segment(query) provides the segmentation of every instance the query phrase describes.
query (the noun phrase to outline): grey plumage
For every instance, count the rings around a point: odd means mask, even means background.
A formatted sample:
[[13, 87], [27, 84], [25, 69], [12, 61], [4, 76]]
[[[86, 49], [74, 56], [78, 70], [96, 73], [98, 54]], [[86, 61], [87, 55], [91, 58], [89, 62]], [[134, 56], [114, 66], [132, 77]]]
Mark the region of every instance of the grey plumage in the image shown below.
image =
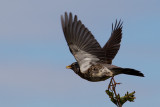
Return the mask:
[[84, 26], [80, 20], [78, 20], [76, 14], [73, 19], [72, 14], [73, 13], [69, 13], [69, 15], [66, 13], [65, 12], [64, 19], [62, 15], [61, 18], [61, 20], [63, 32], [71, 53], [72, 53], [75, 58], [77, 62], [74, 63], [67, 67], [70, 68], [77, 74], [81, 77], [87, 80], [92, 81], [100, 81], [105, 80], [113, 76], [120, 74], [126, 74], [138, 76], [143, 76], [143, 74], [136, 70], [127, 68], [122, 68], [112, 65], [111, 64], [113, 59], [117, 53], [120, 47], [120, 44], [122, 36], [122, 23], [121, 21], [117, 22], [117, 19], [115, 25], [112, 24], [112, 30], [111, 35], [108, 41], [104, 46], [102, 49], [100, 45], [89, 30]]

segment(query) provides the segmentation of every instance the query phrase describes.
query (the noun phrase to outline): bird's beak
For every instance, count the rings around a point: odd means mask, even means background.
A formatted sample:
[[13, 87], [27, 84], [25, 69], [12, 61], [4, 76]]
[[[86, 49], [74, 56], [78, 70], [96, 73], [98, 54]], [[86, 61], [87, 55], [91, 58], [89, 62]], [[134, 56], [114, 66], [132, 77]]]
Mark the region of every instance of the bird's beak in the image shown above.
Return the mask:
[[67, 69], [71, 69], [72, 68], [70, 64], [69, 66], [66, 66]]

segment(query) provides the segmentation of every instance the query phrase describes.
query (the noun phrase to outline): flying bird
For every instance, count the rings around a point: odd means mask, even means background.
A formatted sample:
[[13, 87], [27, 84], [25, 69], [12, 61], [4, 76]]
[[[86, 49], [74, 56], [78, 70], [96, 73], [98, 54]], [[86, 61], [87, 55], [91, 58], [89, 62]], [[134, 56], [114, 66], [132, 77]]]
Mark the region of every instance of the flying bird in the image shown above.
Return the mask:
[[124, 74], [136, 76], [144, 77], [143, 73], [137, 70], [129, 68], [124, 68], [113, 65], [112, 66], [112, 61], [117, 53], [120, 47], [120, 44], [122, 36], [122, 24], [121, 19], [118, 23], [116, 19], [115, 25], [112, 24], [112, 30], [111, 35], [109, 39], [102, 49], [100, 45], [89, 30], [82, 23], [80, 19], [79, 21], [76, 14], [73, 18], [72, 13], [67, 14], [66, 11], [64, 16], [65, 17], [61, 16], [61, 20], [63, 32], [71, 53], [72, 53], [75, 58], [77, 62], [75, 62], [65, 68], [71, 69], [82, 78], [93, 82], [103, 81], [109, 78], [119, 74]]

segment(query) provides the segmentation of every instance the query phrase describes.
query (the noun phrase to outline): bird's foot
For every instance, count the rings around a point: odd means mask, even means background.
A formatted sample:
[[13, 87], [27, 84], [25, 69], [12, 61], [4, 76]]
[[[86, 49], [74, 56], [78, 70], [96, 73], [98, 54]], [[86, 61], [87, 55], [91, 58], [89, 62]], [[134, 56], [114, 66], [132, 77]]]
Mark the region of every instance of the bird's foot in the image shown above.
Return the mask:
[[117, 83], [114, 78], [115, 77], [112, 77], [113, 83], [113, 85], [117, 86], [115, 85], [119, 84], [118, 85], [122, 83]]
[[108, 87], [109, 90], [111, 86], [116, 87], [117, 83], [119, 86], [121, 83], [118, 83], [115, 81], [114, 76], [113, 77], [112, 76]]

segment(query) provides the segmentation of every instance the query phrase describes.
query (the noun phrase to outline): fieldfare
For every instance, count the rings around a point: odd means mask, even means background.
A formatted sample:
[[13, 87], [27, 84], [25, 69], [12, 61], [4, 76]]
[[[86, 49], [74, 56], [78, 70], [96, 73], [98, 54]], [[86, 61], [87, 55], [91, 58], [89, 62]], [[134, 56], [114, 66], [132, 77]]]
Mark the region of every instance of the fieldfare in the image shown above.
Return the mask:
[[123, 68], [113, 65], [112, 66], [112, 61], [119, 49], [122, 36], [122, 24], [121, 19], [118, 23], [116, 19], [116, 21], [114, 27], [112, 23], [112, 30], [111, 35], [108, 41], [104, 46], [102, 49], [100, 45], [89, 30], [84, 26], [81, 21], [77, 19], [77, 15], [74, 16], [74, 19], [71, 12], [69, 15], [65, 12], [64, 18], [62, 15], [61, 18], [62, 27], [64, 34], [65, 38], [69, 47], [70, 52], [72, 53], [75, 58], [77, 62], [75, 62], [65, 68], [71, 69], [82, 78], [92, 82], [103, 81], [109, 78], [119, 74], [124, 74], [137, 76], [144, 77], [143, 73], [137, 70], [129, 68]]

